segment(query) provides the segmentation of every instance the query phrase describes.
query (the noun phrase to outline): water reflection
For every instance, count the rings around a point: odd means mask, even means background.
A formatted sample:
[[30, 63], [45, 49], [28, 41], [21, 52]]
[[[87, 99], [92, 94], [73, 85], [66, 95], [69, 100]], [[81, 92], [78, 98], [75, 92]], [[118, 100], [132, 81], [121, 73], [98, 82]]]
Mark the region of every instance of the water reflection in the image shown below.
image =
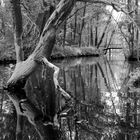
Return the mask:
[[[77, 139], [81, 140], [86, 139], [86, 140], [95, 139], [115, 139], [120, 134], [119, 130], [118, 125], [116, 125], [119, 121], [121, 113], [120, 109], [121, 105], [120, 103], [120, 99], [118, 95], [123, 84], [123, 80], [128, 76], [129, 72], [129, 65], [123, 61], [116, 61], [108, 62], [105, 58], [101, 58], [96, 60], [86, 60], [89, 62], [85, 63], [79, 63], [75, 66], [71, 65], [68, 69], [64, 67], [60, 74], [61, 84], [65, 87], [67, 91], [71, 91], [74, 97], [81, 101], [81, 100], [86, 104], [77, 103], [76, 101], [74, 110], [75, 112], [74, 117], [68, 119], [67, 117], [63, 120], [67, 121], [67, 128], [70, 134], [68, 135], [69, 139]], [[63, 124], [62, 127], [63, 129]]]
[[[127, 84], [129, 80], [129, 74], [135, 69], [137, 65], [131, 65], [121, 60], [109, 61], [105, 58], [87, 58], [85, 59], [72, 59], [54, 62], [57, 66], [61, 68], [59, 76], [59, 81], [61, 86], [75, 98], [74, 102], [68, 107], [70, 108], [65, 108], [65, 100], [60, 96], [62, 95], [57, 95], [58, 102], [52, 104], [49, 94], [51, 94], [50, 87], [47, 74], [47, 70], [43, 67], [41, 68], [35, 73], [30, 77], [26, 85], [26, 96], [42, 111], [44, 115], [46, 114], [53, 115], [55, 111], [59, 112], [59, 109], [64, 107], [64, 111], [59, 114], [59, 121], [63, 139], [72, 140], [136, 140], [140, 138], [139, 131], [139, 119], [140, 121], [139, 112], [139, 99], [136, 93], [130, 93]], [[9, 99], [1, 89], [0, 98], [0, 140], [15, 140], [16, 115], [14, 107]], [[24, 120], [23, 140], [33, 139], [34, 140], [38, 140], [39, 137], [34, 128], [25, 118]], [[1, 87], [7, 80], [12, 72], [11, 66], [1, 66], [0, 71], [0, 83]]]

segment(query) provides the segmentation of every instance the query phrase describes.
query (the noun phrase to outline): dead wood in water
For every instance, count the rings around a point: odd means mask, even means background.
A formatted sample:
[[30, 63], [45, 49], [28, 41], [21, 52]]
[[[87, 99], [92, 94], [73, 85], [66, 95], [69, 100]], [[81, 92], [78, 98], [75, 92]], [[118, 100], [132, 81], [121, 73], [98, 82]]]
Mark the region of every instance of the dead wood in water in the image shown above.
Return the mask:
[[[58, 29], [58, 28], [65, 20], [70, 13], [72, 9], [75, 2], [75, 0], [61, 0], [52, 14], [46, 23], [37, 46], [31, 55], [25, 60], [23, 60], [22, 42], [21, 37], [22, 39], [22, 31], [20, 27], [22, 27], [22, 18], [20, 6], [20, 0], [16, 1], [17, 0], [11, 0], [12, 9], [13, 21], [15, 21], [14, 25], [15, 43], [16, 52], [17, 58], [16, 56], [17, 61], [15, 69], [12, 75], [8, 81], [7, 84], [8, 95], [9, 97], [13, 102], [17, 111], [18, 118], [17, 123], [18, 121], [17, 128], [17, 134], [18, 132], [17, 138], [18, 140], [18, 135], [20, 135], [22, 130], [21, 131], [22, 126], [21, 121], [21, 116], [26, 116], [31, 124], [33, 124], [39, 135], [41, 139], [42, 140], [48, 139], [49, 140], [54, 140], [58, 139], [57, 132], [59, 132], [59, 129], [54, 129], [53, 119], [54, 119], [56, 113], [55, 104], [55, 97], [56, 93], [62, 94], [66, 99], [70, 99], [70, 98], [69, 94], [64, 91], [59, 85], [58, 81], [57, 81], [59, 70], [59, 69], [47, 60], [50, 56], [55, 43], [56, 30]], [[47, 126], [43, 124], [43, 119], [42, 121], [43, 116], [41, 111], [33, 104], [31, 102], [26, 96], [24, 91], [23, 89], [29, 76], [42, 64], [46, 66], [49, 72], [48, 73], [50, 77], [51, 80], [48, 79], [49, 83], [50, 91], [48, 94], [50, 100], [48, 106], [50, 106], [50, 112], [48, 116], [50, 116], [50, 120], [51, 124]], [[18, 12], [20, 18], [14, 14]], [[22, 96], [25, 95], [24, 97]]]

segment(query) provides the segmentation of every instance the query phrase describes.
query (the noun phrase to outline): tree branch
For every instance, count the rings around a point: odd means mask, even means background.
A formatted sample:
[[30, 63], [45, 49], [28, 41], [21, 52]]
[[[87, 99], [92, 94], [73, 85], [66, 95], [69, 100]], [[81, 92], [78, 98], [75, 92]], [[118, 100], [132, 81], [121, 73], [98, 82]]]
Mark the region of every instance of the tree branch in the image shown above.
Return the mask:
[[75, 1], [76, 0], [61, 0], [59, 4], [57, 5], [56, 9], [52, 14], [45, 25], [44, 29], [41, 35], [40, 40], [36, 48], [32, 54], [25, 60], [27, 61], [22, 61], [21, 63], [17, 64], [14, 72], [11, 77], [8, 81], [8, 83], [7, 83], [9, 88], [15, 85], [15, 87], [19, 85], [17, 84], [19, 80], [19, 83], [23, 83], [20, 86], [21, 86], [24, 87], [26, 79], [30, 76], [31, 73], [35, 71], [35, 69], [38, 65], [35, 60], [37, 60], [40, 56], [44, 56], [47, 58], [49, 58], [51, 54], [55, 41], [56, 31], [58, 27], [59, 27], [62, 22], [64, 22], [67, 17], [70, 13], [74, 5]]
[[59, 68], [53, 64], [48, 61], [44, 56], [42, 59], [42, 60], [46, 66], [47, 66], [53, 69], [54, 71], [53, 78], [55, 86], [55, 87], [59, 92], [60, 90], [60, 92], [63, 96], [64, 98], [68, 100], [71, 99], [71, 96], [61, 88], [58, 82], [58, 80]]
[[94, 3], [98, 3], [112, 6], [113, 3], [115, 6], [120, 6], [120, 7], [126, 3], [121, 3], [121, 4], [117, 2], [110, 1], [106, 0], [78, 0], [76, 1], [83, 2]]
[[136, 7], [134, 8], [135, 9], [129, 12], [127, 12], [123, 9], [125, 8], [123, 7], [127, 5], [125, 3], [121, 3], [120, 1], [120, 3], [116, 2], [114, 2], [106, 0], [76, 0], [82, 2], [96, 3], [108, 5], [112, 6], [113, 8], [114, 9], [118, 12], [122, 12], [129, 17], [130, 21], [131, 20], [138, 30], [140, 30], [139, 26], [137, 24], [134, 20], [129, 14], [134, 12], [136, 9]]

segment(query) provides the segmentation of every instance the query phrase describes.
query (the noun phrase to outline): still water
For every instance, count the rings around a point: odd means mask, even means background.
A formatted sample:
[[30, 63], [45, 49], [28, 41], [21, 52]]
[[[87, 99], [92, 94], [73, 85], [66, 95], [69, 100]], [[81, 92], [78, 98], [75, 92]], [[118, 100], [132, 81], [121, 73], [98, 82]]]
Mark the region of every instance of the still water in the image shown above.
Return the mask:
[[[132, 93], [132, 91], [130, 95], [128, 84], [129, 78], [129, 74], [137, 68], [139, 64], [129, 64], [122, 59], [116, 59], [114, 58], [110, 60], [104, 57], [100, 58], [94, 58], [84, 58], [72, 59], [57, 61], [52, 62], [60, 68], [59, 78], [59, 82], [62, 87], [73, 96], [76, 100], [71, 108], [68, 112], [67, 116], [62, 116], [59, 121], [61, 130], [64, 132], [65, 138], [67, 140], [140, 140], [140, 99], [137, 92]], [[0, 140], [15, 140], [16, 118], [16, 113], [14, 107], [9, 99], [1, 89], [0, 98]], [[47, 92], [47, 79], [45, 67], [41, 68], [31, 76], [27, 82], [26, 87], [27, 96], [31, 99], [36, 103], [38, 107], [47, 107], [47, 104], [45, 100], [45, 92]], [[25, 117], [24, 123], [23, 136], [23, 140], [40, 140], [37, 133], [33, 126], [32, 126]], [[6, 83], [6, 82], [12, 73], [13, 68], [12, 64], [4, 66], [0, 66], [0, 84], [1, 86]], [[59, 107], [64, 103], [60, 102]]]

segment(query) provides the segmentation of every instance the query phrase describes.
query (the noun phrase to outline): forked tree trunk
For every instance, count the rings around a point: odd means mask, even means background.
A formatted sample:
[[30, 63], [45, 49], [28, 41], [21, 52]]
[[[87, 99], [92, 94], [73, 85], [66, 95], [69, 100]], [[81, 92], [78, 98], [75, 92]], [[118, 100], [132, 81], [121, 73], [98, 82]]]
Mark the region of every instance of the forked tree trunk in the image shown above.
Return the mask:
[[58, 28], [68, 16], [74, 6], [75, 0], [61, 0], [59, 4], [57, 5], [56, 10], [55, 10], [47, 21], [40, 37], [39, 43], [31, 55], [24, 61], [22, 47], [22, 19], [20, 5], [20, 0], [11, 0], [12, 10], [13, 19], [14, 23], [15, 44], [16, 52], [16, 57], [17, 61], [15, 69], [12, 75], [8, 81], [7, 84], [8, 95], [9, 97], [13, 102], [16, 108], [18, 116], [18, 121], [17, 125], [18, 131], [17, 139], [22, 139], [22, 132], [21, 116], [25, 116], [28, 118], [29, 122], [33, 124], [37, 131], [41, 139], [42, 140], [48, 139], [49, 140], [54, 140], [58, 139], [56, 130], [53, 129], [53, 125], [50, 125], [44, 126], [42, 120], [43, 116], [41, 111], [32, 104], [26, 95], [24, 89], [23, 89], [29, 76], [34, 72], [39, 65], [43, 64], [48, 68], [48, 72], [47, 74], [49, 75], [48, 82], [50, 89], [48, 95], [49, 93], [49, 101], [48, 105], [51, 111], [47, 114], [51, 117], [50, 118], [49, 122], [53, 124], [53, 119], [55, 116], [55, 97], [56, 93], [59, 93], [63, 95], [66, 99], [70, 99], [70, 96], [60, 87], [58, 82], [57, 79], [59, 71], [59, 69], [47, 60], [50, 56], [54, 45], [55, 43], [56, 31]]
[[[40, 64], [42, 58], [40, 57], [44, 57], [49, 58], [51, 54], [55, 41], [56, 31], [57, 29], [63, 21], [64, 21], [71, 11], [75, 2], [75, 0], [61, 0], [56, 9], [52, 14], [45, 25], [44, 29], [40, 37], [40, 40], [35, 50], [34, 51], [26, 60], [16, 64], [16, 68], [11, 77], [8, 81], [7, 86], [8, 84], [8, 88], [13, 87], [17, 87], [17, 85], [22, 87], [23, 87], [25, 83], [24, 83], [26, 79], [30, 76], [31, 73], [35, 71], [36, 67]], [[21, 56], [19, 53], [18, 56]], [[21, 51], [21, 48], [20, 49]], [[20, 82], [20, 85], [19, 84]]]

